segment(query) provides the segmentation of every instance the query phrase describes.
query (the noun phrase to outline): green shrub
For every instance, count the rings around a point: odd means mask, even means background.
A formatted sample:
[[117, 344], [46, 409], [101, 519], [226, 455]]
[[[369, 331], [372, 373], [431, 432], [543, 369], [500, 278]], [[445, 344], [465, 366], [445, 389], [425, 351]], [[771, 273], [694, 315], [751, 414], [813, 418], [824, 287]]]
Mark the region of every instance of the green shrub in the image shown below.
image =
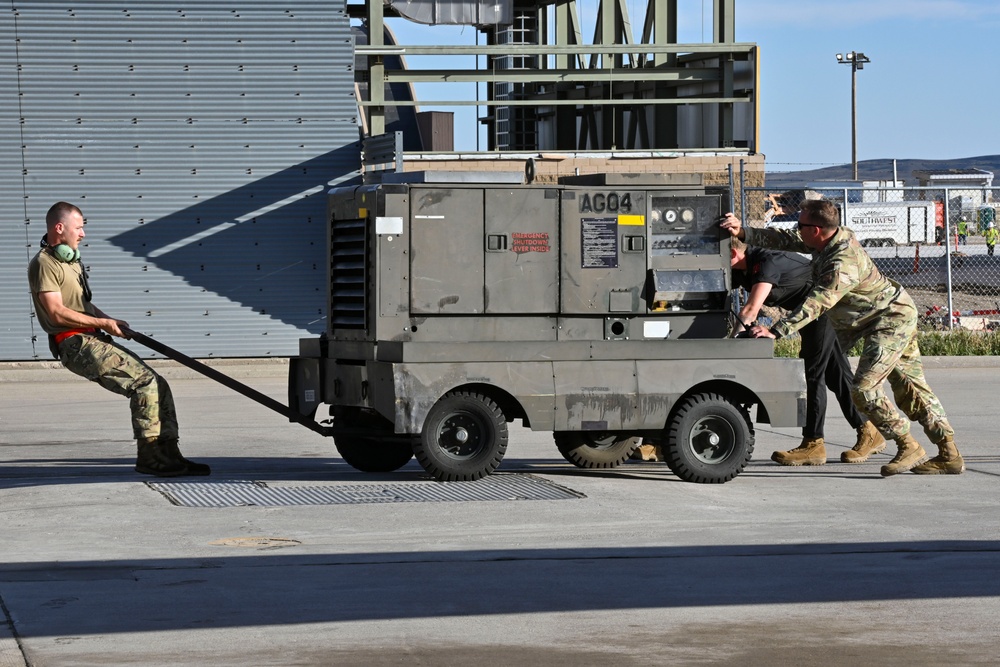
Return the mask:
[[918, 339], [922, 355], [935, 356], [991, 356], [1000, 354], [1000, 331], [980, 332], [961, 329], [950, 331], [939, 331], [919, 332]]
[[793, 337], [783, 338], [775, 340], [775, 351], [774, 353], [776, 357], [797, 358], [800, 350], [800, 339], [797, 335]]
[[[989, 356], [1000, 355], [1000, 331], [979, 332], [962, 329], [957, 329], [950, 331], [918, 331], [918, 342], [922, 356]], [[793, 358], [798, 356], [800, 348], [800, 340], [798, 336], [775, 340], [775, 356]], [[848, 352], [848, 356], [860, 356], [861, 344], [859, 343]]]

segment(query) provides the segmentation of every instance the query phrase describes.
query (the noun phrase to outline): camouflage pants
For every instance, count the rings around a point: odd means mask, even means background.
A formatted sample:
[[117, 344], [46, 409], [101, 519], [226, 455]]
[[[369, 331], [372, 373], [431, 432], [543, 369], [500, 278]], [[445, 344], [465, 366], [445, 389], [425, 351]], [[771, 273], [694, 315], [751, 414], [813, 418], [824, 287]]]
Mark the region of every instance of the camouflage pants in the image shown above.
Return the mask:
[[[862, 352], [852, 386], [852, 397], [859, 410], [866, 415], [886, 438], [895, 439], [910, 433], [910, 420], [920, 423], [931, 442], [938, 444], [955, 433], [948, 421], [943, 407], [925, 379], [916, 333], [917, 310], [906, 294], [892, 306], [873, 324], [860, 331], [837, 331], [844, 350], [850, 349], [858, 339], [863, 340]], [[892, 390], [896, 403], [909, 419], [904, 418], [890, 402], [883, 389], [883, 384], [887, 379]]]
[[84, 334], [70, 337], [59, 344], [60, 361], [70, 371], [96, 383], [111, 391], [129, 398], [135, 439], [155, 437], [160, 435], [178, 437], [178, 427], [172, 394], [166, 381], [129, 350], [115, 343], [109, 336]]

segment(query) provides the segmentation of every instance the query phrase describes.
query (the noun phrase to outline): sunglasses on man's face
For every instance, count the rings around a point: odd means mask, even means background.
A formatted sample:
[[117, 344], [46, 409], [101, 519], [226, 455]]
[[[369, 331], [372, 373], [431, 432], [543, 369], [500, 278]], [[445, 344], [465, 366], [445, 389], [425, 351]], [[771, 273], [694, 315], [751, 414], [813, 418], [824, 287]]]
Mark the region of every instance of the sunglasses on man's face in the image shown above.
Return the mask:
[[806, 223], [798, 222], [796, 227], [800, 230], [807, 227], [819, 228], [820, 226], [818, 225]]

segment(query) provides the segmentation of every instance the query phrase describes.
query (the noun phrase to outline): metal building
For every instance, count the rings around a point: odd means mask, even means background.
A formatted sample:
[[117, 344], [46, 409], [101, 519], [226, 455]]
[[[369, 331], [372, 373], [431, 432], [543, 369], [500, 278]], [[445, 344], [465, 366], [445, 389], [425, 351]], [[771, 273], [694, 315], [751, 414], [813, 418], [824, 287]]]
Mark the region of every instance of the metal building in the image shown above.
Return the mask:
[[144, 332], [196, 357], [295, 355], [299, 338], [325, 331], [325, 192], [329, 185], [357, 175], [358, 129], [349, 20], [342, 0], [212, 0], [195, 2], [76, 0], [23, 0], [0, 9], [0, 282], [0, 360], [50, 359], [45, 336], [33, 317], [25, 270], [45, 230], [44, 215], [51, 204], [62, 199], [80, 205], [88, 222], [82, 254], [99, 307]]

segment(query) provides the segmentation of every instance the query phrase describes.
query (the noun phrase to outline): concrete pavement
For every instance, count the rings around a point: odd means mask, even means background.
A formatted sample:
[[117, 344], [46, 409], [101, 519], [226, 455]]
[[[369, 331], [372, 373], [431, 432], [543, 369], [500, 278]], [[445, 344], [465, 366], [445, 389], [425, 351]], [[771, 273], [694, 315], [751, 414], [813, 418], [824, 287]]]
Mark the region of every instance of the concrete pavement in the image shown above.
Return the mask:
[[[1000, 645], [1000, 456], [996, 449], [998, 368], [994, 359], [927, 359], [928, 377], [950, 413], [969, 471], [956, 477], [878, 476], [885, 454], [857, 467], [838, 462], [855, 435], [839, 415], [830, 413], [827, 429], [829, 465], [786, 469], [768, 461], [771, 451], [796, 445], [797, 432], [757, 424], [757, 450], [749, 469], [727, 485], [707, 486], [682, 483], [663, 464], [633, 463], [611, 471], [580, 471], [561, 459], [549, 435], [514, 427], [502, 471], [543, 480], [576, 492], [570, 499], [433, 502], [371, 502], [312, 506], [195, 508], [174, 505], [135, 472], [126, 401], [57, 368], [0, 365], [0, 601], [7, 623], [0, 623], [0, 666], [99, 665], [664, 665], [994, 664]], [[222, 387], [165, 364], [177, 399], [185, 455], [212, 464], [214, 476], [186, 482], [255, 482], [275, 488], [356, 490], [430, 484], [414, 460], [395, 474], [373, 475], [356, 472], [340, 460], [331, 442]], [[233, 364], [223, 369], [279, 400], [286, 395], [281, 364]]]

